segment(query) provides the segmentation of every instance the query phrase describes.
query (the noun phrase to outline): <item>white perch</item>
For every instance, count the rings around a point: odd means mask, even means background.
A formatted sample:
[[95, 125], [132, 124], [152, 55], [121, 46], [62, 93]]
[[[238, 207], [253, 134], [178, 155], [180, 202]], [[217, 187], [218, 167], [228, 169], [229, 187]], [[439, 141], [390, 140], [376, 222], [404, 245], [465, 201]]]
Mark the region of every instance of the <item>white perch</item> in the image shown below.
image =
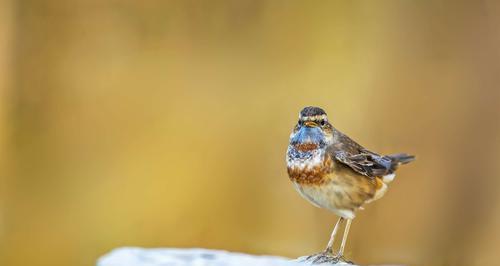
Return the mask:
[[[97, 263], [97, 266], [302, 266], [310, 264], [292, 260], [288, 258], [273, 256], [261, 256], [238, 253], [217, 250], [197, 249], [156, 248], [147, 249], [143, 248], [126, 247], [116, 249], [100, 258]], [[339, 263], [335, 265], [353, 265], [345, 263]], [[320, 264], [323, 265], [333, 265], [331, 264]]]

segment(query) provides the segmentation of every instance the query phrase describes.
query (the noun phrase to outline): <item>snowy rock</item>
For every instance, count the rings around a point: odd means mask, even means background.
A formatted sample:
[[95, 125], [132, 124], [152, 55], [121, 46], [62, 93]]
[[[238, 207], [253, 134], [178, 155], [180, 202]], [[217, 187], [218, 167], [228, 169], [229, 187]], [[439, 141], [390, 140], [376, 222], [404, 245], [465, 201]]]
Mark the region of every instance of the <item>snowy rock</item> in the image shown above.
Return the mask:
[[[302, 266], [311, 264], [291, 260], [287, 258], [274, 256], [258, 256], [217, 250], [197, 249], [154, 248], [153, 249], [135, 248], [119, 248], [105, 255], [98, 260], [97, 266]], [[353, 264], [339, 263], [334, 265], [351, 265]], [[333, 265], [331, 264], [320, 264], [323, 265]]]

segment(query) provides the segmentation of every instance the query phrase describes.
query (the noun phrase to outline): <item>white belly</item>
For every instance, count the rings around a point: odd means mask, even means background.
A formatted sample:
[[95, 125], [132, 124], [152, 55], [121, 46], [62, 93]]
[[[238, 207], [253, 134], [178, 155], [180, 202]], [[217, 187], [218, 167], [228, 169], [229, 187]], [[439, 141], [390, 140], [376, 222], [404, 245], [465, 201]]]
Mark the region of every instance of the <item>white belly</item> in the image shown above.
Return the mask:
[[343, 195], [344, 193], [341, 188], [333, 184], [327, 184], [319, 186], [305, 186], [294, 182], [294, 186], [301, 196], [317, 207], [324, 208], [329, 210], [333, 212], [337, 215], [347, 219], [353, 219], [355, 216], [355, 211], [347, 209], [343, 209], [338, 206], [336, 206], [334, 198], [339, 195]]

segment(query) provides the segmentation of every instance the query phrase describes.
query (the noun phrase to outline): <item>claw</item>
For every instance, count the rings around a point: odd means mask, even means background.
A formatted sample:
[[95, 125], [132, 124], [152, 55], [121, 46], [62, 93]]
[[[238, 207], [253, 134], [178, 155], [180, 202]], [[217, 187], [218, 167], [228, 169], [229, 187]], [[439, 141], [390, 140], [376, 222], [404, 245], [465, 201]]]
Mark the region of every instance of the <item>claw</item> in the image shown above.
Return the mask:
[[304, 260], [306, 262], [308, 262], [312, 264], [322, 264], [324, 263], [335, 264], [339, 262], [339, 257], [338, 257], [327, 250], [324, 251], [316, 254], [315, 254], [307, 256]]
[[336, 265], [340, 263], [344, 264], [343, 263], [351, 264], [353, 265], [355, 264], [351, 261], [347, 260], [343, 255], [335, 254], [332, 253], [327, 250], [322, 251], [322, 252], [298, 258], [296, 261], [305, 263], [309, 265], [323, 265], [327, 264]]

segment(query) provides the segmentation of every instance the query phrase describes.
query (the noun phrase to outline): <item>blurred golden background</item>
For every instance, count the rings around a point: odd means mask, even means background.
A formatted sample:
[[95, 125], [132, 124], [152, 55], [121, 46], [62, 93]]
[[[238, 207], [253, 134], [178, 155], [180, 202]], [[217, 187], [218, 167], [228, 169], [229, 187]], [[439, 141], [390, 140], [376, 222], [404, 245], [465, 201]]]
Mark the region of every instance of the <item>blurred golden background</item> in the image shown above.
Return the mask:
[[500, 227], [500, 26], [500, 4], [495, 1], [183, 1], [84, 0], [66, 1], [0, 0], [0, 265], [93, 265], [99, 256], [119, 246], [168, 247], [201, 247], [294, 257], [322, 250], [337, 217], [306, 202], [294, 190], [287, 177], [284, 160], [289, 134], [302, 107], [315, 104], [326, 109], [333, 124], [368, 148], [383, 153], [408, 152], [418, 155], [417, 161], [402, 168], [386, 196], [359, 213], [353, 223], [346, 255], [361, 264], [397, 263], [411, 265], [499, 265]]

